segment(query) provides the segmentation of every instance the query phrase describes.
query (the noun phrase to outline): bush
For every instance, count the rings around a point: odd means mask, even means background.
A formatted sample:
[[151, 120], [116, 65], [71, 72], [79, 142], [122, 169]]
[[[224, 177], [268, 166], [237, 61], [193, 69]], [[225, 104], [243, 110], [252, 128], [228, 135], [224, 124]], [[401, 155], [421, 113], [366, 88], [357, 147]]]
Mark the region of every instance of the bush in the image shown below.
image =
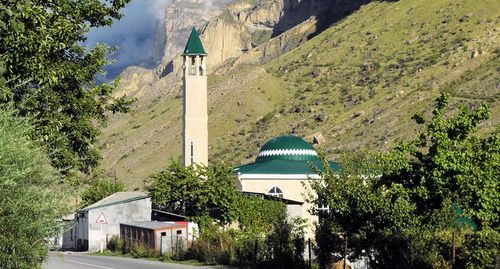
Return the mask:
[[123, 242], [119, 237], [118, 235], [113, 235], [107, 244], [107, 249], [113, 252], [123, 252]]
[[172, 261], [173, 260], [184, 260], [186, 255], [186, 249], [185, 242], [186, 241], [177, 239], [175, 242], [173, 250], [171, 254]]
[[187, 250], [186, 254], [185, 255], [185, 259], [193, 259], [202, 262], [211, 262], [215, 264], [216, 260], [213, 255], [215, 248], [212, 243], [208, 240], [203, 238], [199, 238], [193, 242]]
[[154, 251], [152, 251], [142, 243], [133, 243], [131, 248], [130, 249], [130, 253], [133, 258], [145, 258], [154, 256]]
[[215, 252], [214, 256], [217, 264], [230, 265], [232, 262], [232, 254], [230, 250], [222, 250]]

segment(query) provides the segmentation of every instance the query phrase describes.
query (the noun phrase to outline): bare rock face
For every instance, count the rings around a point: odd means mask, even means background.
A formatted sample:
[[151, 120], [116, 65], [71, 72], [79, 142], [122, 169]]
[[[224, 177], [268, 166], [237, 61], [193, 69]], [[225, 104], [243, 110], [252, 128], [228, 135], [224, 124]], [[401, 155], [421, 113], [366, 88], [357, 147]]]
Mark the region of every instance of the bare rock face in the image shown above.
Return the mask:
[[323, 135], [322, 132], [317, 132], [313, 134], [313, 144], [321, 145], [322, 144], [326, 142], [326, 140]]
[[226, 13], [209, 22], [207, 26], [202, 31], [202, 40], [206, 50], [209, 54], [207, 65], [209, 70], [223, 62], [231, 58], [239, 57], [243, 53], [241, 52], [251, 48], [251, 39], [250, 35], [246, 30], [243, 25], [236, 23], [225, 16], [231, 16]]
[[177, 0], [175, 3], [168, 7], [165, 13], [165, 31], [167, 36], [163, 59], [162, 63], [168, 63], [175, 57], [181, 53], [189, 36], [192, 27], [201, 28], [209, 22], [213, 18], [219, 15], [223, 11], [227, 4], [227, 0]]
[[159, 63], [157, 67], [153, 69], [147, 69], [136, 67], [129, 67], [123, 71], [120, 77], [121, 82], [118, 90], [114, 95], [119, 96], [125, 94], [130, 97], [134, 97], [138, 99], [137, 106], [144, 106], [157, 99], [175, 92], [178, 88], [181, 75], [182, 60], [177, 56], [182, 53], [192, 27], [199, 29], [203, 27], [212, 19], [220, 14], [228, 4], [228, 0], [177, 0], [165, 9], [164, 21], [157, 27], [154, 50], [155, 57]]
[[165, 9], [165, 19], [163, 24], [157, 26], [155, 48], [155, 58], [159, 63], [157, 67], [151, 70], [134, 67], [127, 68], [121, 75], [122, 85], [117, 93], [139, 98], [138, 105], [145, 104], [162, 96], [169, 95], [178, 90], [181, 74], [181, 54], [193, 26], [201, 30], [201, 36], [206, 50], [209, 54], [208, 61], [208, 71], [223, 74], [237, 66], [261, 64], [272, 60], [287, 52], [303, 43], [320, 31], [322, 26], [327, 25], [329, 21], [347, 10], [354, 9], [362, 3], [369, 1], [334, 0], [256, 0], [252, 1], [242, 0], [235, 1], [229, 0], [177, 0]]

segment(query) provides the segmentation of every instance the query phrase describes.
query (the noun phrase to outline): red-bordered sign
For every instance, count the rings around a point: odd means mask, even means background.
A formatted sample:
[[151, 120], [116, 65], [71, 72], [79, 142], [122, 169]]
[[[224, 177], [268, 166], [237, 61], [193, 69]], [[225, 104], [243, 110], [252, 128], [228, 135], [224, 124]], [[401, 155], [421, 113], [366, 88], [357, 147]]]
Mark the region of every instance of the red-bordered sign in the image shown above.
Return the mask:
[[101, 212], [101, 213], [97, 219], [96, 222], [98, 224], [108, 224], [108, 222], [103, 212]]

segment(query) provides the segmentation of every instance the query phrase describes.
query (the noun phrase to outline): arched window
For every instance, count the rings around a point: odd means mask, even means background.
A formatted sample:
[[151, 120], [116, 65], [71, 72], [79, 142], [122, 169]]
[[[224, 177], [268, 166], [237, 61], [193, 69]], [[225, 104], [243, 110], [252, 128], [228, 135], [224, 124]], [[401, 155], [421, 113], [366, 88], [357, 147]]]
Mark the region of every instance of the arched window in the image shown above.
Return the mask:
[[200, 56], [199, 74], [199, 75], [204, 76], [205, 74], [205, 64], [204, 57], [202, 56]]
[[196, 59], [193, 55], [191, 58], [191, 62], [189, 75], [196, 75]]
[[268, 193], [269, 195], [278, 197], [283, 198], [283, 191], [279, 188], [275, 186], [271, 188]]

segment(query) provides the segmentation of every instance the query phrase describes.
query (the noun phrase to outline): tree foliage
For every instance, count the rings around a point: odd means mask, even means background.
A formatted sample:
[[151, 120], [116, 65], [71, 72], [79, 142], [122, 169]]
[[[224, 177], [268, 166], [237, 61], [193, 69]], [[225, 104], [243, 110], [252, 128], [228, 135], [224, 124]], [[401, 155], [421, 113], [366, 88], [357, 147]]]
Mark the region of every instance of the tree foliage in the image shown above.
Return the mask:
[[[333, 253], [342, 253], [340, 235], [348, 237], [352, 257], [364, 255], [372, 258], [373, 267], [419, 268], [444, 267], [450, 266], [451, 238], [453, 230], [457, 233], [457, 260], [454, 267], [466, 267], [489, 268], [494, 266], [500, 244], [499, 237], [499, 227], [500, 189], [498, 180], [500, 176], [500, 129], [484, 139], [470, 135], [478, 128], [479, 123], [489, 117], [489, 107], [486, 103], [473, 110], [462, 106], [457, 113], [445, 113], [448, 103], [448, 96], [444, 94], [437, 99], [433, 116], [428, 122], [421, 115], [414, 118], [426, 126], [417, 138], [407, 143], [402, 143], [390, 152], [372, 159], [347, 157], [339, 174], [334, 174], [331, 170], [319, 171], [322, 179], [313, 183], [309, 200], [319, 205], [329, 205], [330, 212], [313, 212], [321, 217], [317, 232], [317, 238], [320, 249], [319, 258], [326, 263], [335, 258]], [[478, 226], [478, 232], [471, 231], [471, 226], [460, 221], [470, 217]], [[456, 215], [457, 207], [463, 209], [464, 215]]]
[[0, 268], [36, 268], [47, 258], [48, 238], [56, 233], [59, 227], [59, 219], [67, 211], [64, 186], [60, 185], [60, 179], [56, 170], [51, 167], [45, 151], [40, 145], [30, 139], [32, 127], [28, 120], [15, 117], [11, 110], [0, 106]]
[[49, 148], [53, 165], [66, 171], [73, 168], [87, 173], [97, 165], [100, 155], [98, 150], [93, 146], [99, 133], [96, 123], [104, 121], [106, 112], [127, 111], [130, 102], [123, 97], [114, 99], [111, 94], [117, 84], [108, 84], [96, 85], [95, 76], [102, 71], [103, 66], [110, 62], [105, 58], [109, 49], [104, 45], [98, 45], [92, 49], [86, 48], [83, 44], [87, 32], [93, 27], [111, 26], [113, 19], [120, 19], [119, 11], [130, 0], [90, 0], [86, 1], [66, 0], [8, 0], [0, 2], [0, 62], [3, 62], [3, 75], [8, 87], [0, 91], [0, 103], [12, 103], [20, 115], [34, 117], [36, 121], [33, 136], [45, 143]]
[[154, 174], [150, 177], [151, 181], [147, 188], [154, 204], [174, 213], [185, 215], [193, 218], [200, 224], [208, 217], [212, 217], [222, 225], [229, 223], [236, 219], [236, 214], [235, 204], [237, 196], [236, 189], [236, 180], [232, 174], [232, 169], [224, 164], [220, 163], [210, 166], [194, 166], [184, 167], [177, 161], [172, 160], [166, 170]]
[[97, 178], [92, 178], [89, 185], [82, 193], [81, 196], [82, 202], [80, 206], [82, 208], [90, 205], [114, 193], [124, 191], [124, 186], [122, 182], [118, 182], [114, 180], [105, 178], [101, 179]]
[[[249, 195], [237, 192], [236, 187], [236, 179], [233, 175], [231, 168], [222, 163], [218, 163], [211, 166], [195, 166], [183, 167], [178, 161], [172, 161], [167, 169], [152, 175], [147, 188], [154, 204], [166, 210], [176, 213], [186, 215], [199, 224], [201, 235], [191, 246], [186, 254], [176, 259], [196, 259], [203, 262], [215, 262], [225, 264], [234, 264], [250, 266], [257, 268], [301, 268], [303, 261], [304, 242], [303, 221], [288, 219], [285, 204], [279, 201], [267, 200], [261, 195]], [[238, 226], [228, 224], [237, 223]]]

